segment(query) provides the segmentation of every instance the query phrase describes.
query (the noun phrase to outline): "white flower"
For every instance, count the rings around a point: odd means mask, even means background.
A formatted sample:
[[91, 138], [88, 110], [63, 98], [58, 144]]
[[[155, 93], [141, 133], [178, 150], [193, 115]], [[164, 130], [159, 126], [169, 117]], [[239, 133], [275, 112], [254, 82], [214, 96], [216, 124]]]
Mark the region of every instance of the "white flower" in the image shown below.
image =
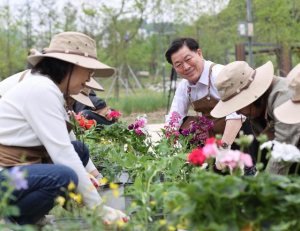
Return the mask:
[[280, 143], [276, 141], [273, 141], [274, 145], [273, 149], [271, 153], [272, 157], [278, 161], [280, 161], [282, 160], [286, 162], [299, 162], [300, 160], [300, 152], [297, 147], [296, 147], [293, 145], [284, 143]]
[[270, 150], [271, 149], [273, 145], [273, 141], [268, 141], [264, 143], [260, 146], [260, 150], [266, 149]]

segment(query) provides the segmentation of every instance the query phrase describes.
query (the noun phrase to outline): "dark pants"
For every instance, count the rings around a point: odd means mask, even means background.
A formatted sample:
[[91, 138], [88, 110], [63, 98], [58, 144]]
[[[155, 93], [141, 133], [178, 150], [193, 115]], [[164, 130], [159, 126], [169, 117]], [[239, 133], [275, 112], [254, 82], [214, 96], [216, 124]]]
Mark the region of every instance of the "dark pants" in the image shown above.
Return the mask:
[[115, 119], [113, 119], [110, 121], [107, 120], [103, 117], [95, 113], [94, 113], [89, 110], [82, 110], [83, 114], [85, 114], [87, 119], [90, 120], [95, 120], [97, 124], [97, 129], [100, 130], [102, 129], [103, 125], [110, 125], [115, 123]]
[[[16, 198], [10, 201], [10, 205], [14, 205], [18, 207], [20, 211], [20, 216], [16, 217], [8, 217], [12, 222], [16, 222], [20, 225], [30, 224], [34, 224], [54, 207], [54, 201], [59, 196], [66, 197], [65, 192], [60, 189], [63, 188], [67, 188], [70, 182], [74, 182], [78, 186], [78, 177], [74, 170], [64, 165], [52, 164], [34, 164], [30, 165], [22, 166], [19, 169], [26, 172], [26, 179], [28, 182], [28, 189], [14, 190], [12, 195]], [[71, 141], [84, 166], [88, 163], [89, 157], [89, 152], [86, 146], [81, 141]], [[8, 167], [7, 169], [0, 171], [0, 183], [6, 180], [9, 169]], [[2, 186], [0, 191], [4, 192], [8, 189]]]

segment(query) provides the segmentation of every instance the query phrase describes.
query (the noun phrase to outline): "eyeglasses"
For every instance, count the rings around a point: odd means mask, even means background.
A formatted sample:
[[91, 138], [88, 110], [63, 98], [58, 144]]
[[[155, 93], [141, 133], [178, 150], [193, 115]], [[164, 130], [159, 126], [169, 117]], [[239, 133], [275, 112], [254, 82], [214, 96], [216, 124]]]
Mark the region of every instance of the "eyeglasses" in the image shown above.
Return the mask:
[[92, 77], [94, 75], [95, 71], [95, 69], [91, 69], [89, 72], [89, 77]]

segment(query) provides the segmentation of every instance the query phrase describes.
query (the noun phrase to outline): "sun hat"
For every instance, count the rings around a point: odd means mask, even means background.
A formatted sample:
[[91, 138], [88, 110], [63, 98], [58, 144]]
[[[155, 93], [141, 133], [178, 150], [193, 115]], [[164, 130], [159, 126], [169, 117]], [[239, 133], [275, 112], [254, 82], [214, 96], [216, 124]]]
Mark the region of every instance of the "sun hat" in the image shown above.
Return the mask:
[[88, 95], [87, 95], [83, 92], [78, 93], [80, 94], [74, 95], [70, 95], [72, 98], [81, 103], [89, 107], [94, 108], [94, 105], [90, 99]]
[[289, 73], [286, 78], [291, 96], [289, 100], [278, 107], [274, 110], [275, 117], [280, 121], [287, 124], [293, 124], [300, 123], [300, 64], [297, 65], [297, 66], [292, 69]]
[[97, 50], [95, 41], [87, 35], [77, 32], [64, 32], [54, 36], [51, 40], [49, 48], [44, 51], [44, 54], [38, 54], [27, 57], [28, 61], [34, 66], [41, 60], [46, 57], [54, 58], [69, 62], [82, 67], [95, 70], [93, 77], [110, 77], [115, 73], [115, 69], [114, 69], [103, 63], [98, 60], [97, 55]]
[[249, 105], [259, 98], [269, 87], [271, 85], [274, 73], [274, 69], [273, 65], [271, 61], [269, 61], [255, 70], [249, 66], [246, 62], [242, 61], [235, 61], [225, 66], [218, 75], [215, 81], [215, 85], [220, 95], [220, 100], [211, 112], [211, 115], [216, 118], [221, 118], [226, 116]]
[[86, 87], [93, 90], [101, 91], [105, 91], [103, 87], [93, 78], [91, 77], [89, 82], [86, 82]]

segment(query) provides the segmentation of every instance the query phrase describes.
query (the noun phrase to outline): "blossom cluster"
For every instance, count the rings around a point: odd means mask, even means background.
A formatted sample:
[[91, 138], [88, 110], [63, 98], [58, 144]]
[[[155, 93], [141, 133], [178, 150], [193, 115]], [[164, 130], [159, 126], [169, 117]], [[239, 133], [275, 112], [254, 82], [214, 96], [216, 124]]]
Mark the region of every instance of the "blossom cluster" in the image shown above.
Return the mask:
[[214, 127], [214, 123], [212, 121], [208, 121], [206, 117], [202, 116], [197, 116], [195, 121], [190, 122], [190, 127], [181, 131], [181, 133], [185, 136], [187, 136], [191, 134], [193, 135], [193, 137], [190, 141], [191, 144], [204, 144], [208, 136], [208, 131], [212, 129]]
[[83, 112], [79, 112], [77, 115], [75, 112], [72, 112], [72, 114], [77, 121], [80, 127], [86, 128], [88, 131], [91, 127], [96, 126], [96, 122], [93, 120], [87, 120], [83, 114]]
[[165, 134], [166, 138], [171, 138], [169, 137], [175, 136], [174, 139], [174, 143], [175, 145], [179, 137], [179, 127], [180, 129], [179, 120], [181, 119], [181, 115], [178, 112], [174, 111], [171, 116], [170, 119], [170, 121], [168, 125], [164, 126], [165, 130]]
[[237, 168], [242, 168], [245, 166], [249, 167], [253, 166], [253, 163], [250, 155], [239, 151], [237, 150], [226, 150], [220, 151], [218, 147], [221, 143], [221, 142], [212, 137], [206, 140], [206, 145], [202, 148], [194, 149], [188, 156], [188, 162], [193, 164], [194, 165], [201, 166], [205, 161], [206, 160], [212, 158], [217, 158], [217, 164], [219, 164], [223, 166], [227, 166], [231, 169]]
[[109, 115], [108, 114], [108, 118], [110, 118], [110, 119], [119, 117], [123, 114], [120, 113], [120, 111], [111, 111]]
[[130, 124], [128, 127], [128, 129], [134, 132], [135, 134], [140, 135], [147, 135], [148, 133], [149, 127], [148, 129], [147, 122], [147, 117], [144, 113], [144, 115], [140, 116], [137, 117], [134, 124]]
[[300, 162], [300, 152], [298, 148], [293, 145], [284, 143], [281, 143], [277, 141], [273, 140], [274, 141], [268, 141], [262, 144], [260, 147], [261, 150], [267, 148], [265, 149], [271, 150], [272, 148], [271, 155], [274, 159], [278, 161], [293, 162]]

